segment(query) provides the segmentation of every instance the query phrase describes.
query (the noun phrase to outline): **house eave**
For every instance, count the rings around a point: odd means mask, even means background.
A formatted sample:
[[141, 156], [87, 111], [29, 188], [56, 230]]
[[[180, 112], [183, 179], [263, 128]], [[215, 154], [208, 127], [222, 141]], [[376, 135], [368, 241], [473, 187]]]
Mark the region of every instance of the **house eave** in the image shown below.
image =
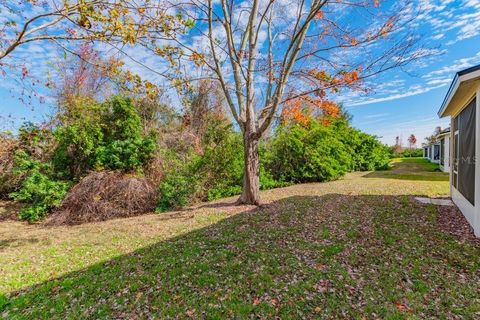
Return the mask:
[[445, 115], [445, 111], [453, 96], [453, 93], [458, 89], [459, 83], [459, 77], [457, 72], [447, 92], [447, 94], [444, 99], [440, 109], [438, 112], [438, 116], [442, 119]]
[[463, 90], [465, 86], [468, 88], [467, 82], [470, 83], [479, 79], [480, 79], [480, 65], [470, 68], [457, 72], [450, 86], [444, 99], [440, 109], [438, 112], [438, 116], [441, 118], [448, 116], [454, 115], [455, 103], [459, 101], [455, 101], [454, 106], [451, 106], [452, 102], [454, 99], [457, 92], [461, 89]]

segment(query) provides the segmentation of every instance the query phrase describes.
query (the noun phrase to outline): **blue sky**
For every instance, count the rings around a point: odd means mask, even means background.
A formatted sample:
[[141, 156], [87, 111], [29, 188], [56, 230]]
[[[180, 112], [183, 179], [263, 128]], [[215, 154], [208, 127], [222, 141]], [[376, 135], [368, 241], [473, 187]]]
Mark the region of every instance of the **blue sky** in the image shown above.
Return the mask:
[[413, 133], [417, 136], [419, 142], [423, 142], [425, 137], [432, 134], [436, 126], [449, 127], [449, 119], [439, 119], [437, 113], [456, 72], [466, 68], [480, 63], [480, 0], [446, 0], [444, 1], [416, 1], [420, 4], [424, 5], [426, 10], [418, 28], [428, 46], [434, 48], [433, 55], [425, 60], [408, 68], [407, 73], [397, 69], [376, 80], [377, 88], [373, 94], [359, 102], [351, 101], [346, 102], [347, 109], [354, 117], [354, 125], [362, 130], [381, 137], [382, 141], [388, 144], [393, 144], [396, 136], [401, 136], [405, 145], [409, 135]]
[[[449, 127], [449, 119], [439, 119], [437, 113], [456, 72], [473, 65], [480, 64], [480, 37], [477, 35], [450, 45], [442, 45], [443, 52], [429, 65], [419, 70], [417, 74], [411, 75], [396, 71], [391, 74], [406, 82], [400, 84], [395, 92], [385, 93], [381, 91], [368, 97], [368, 104], [349, 106], [347, 103], [347, 109], [354, 117], [353, 123], [358, 128], [381, 137], [385, 143], [393, 144], [396, 136], [403, 137], [403, 141], [406, 145], [408, 136], [412, 133], [416, 135], [419, 141], [423, 141], [425, 137], [432, 134], [436, 126]], [[424, 78], [432, 72], [436, 76], [434, 81]], [[444, 40], [455, 39], [455, 34], [447, 34]]]
[[[353, 117], [353, 125], [366, 132], [379, 136], [384, 143], [393, 144], [396, 136], [400, 136], [406, 145], [409, 134], [415, 134], [420, 142], [434, 131], [436, 126], [445, 127], [449, 125], [449, 119], [438, 119], [437, 112], [455, 72], [473, 65], [480, 64], [480, 0], [416, 0], [413, 5], [420, 6], [425, 10], [414, 26], [423, 37], [423, 41], [430, 50], [431, 56], [402, 70], [398, 69], [392, 70], [373, 80], [370, 86], [373, 90], [366, 96], [357, 93], [345, 94], [335, 98], [344, 105]], [[33, 106], [27, 106], [18, 99], [20, 95], [15, 82], [8, 78], [1, 78], [0, 87], [0, 129], [16, 129], [21, 122], [27, 120], [37, 122], [42, 121], [51, 111], [53, 106], [50, 102], [40, 103], [33, 99]], [[34, 62], [36, 77], [46, 77], [48, 69], [58, 52], [43, 44], [33, 44], [16, 52], [16, 56], [30, 63]], [[134, 71], [142, 74], [142, 68], [131, 65]]]

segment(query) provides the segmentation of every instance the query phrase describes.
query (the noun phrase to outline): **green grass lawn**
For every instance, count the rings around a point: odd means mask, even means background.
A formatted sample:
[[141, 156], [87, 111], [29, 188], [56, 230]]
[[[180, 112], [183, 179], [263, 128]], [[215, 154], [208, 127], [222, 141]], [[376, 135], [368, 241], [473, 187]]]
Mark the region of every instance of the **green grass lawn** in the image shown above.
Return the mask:
[[368, 177], [382, 177], [395, 179], [408, 180], [444, 181], [449, 181], [449, 177], [448, 173], [441, 173], [438, 164], [434, 164], [423, 158], [398, 158], [392, 160], [391, 164], [392, 166], [391, 170], [373, 172], [368, 175]]
[[0, 221], [0, 316], [10, 319], [187, 318], [203, 319], [248, 318], [282, 319], [315, 318], [384, 318], [388, 319], [473, 318], [480, 317], [480, 244], [445, 234], [438, 226], [438, 212], [436, 207], [413, 202], [412, 195], [445, 196], [448, 192], [448, 177], [420, 159], [400, 159], [393, 162], [392, 171], [348, 174], [344, 179], [335, 182], [299, 185], [263, 192], [262, 197], [267, 206], [261, 208], [232, 206], [233, 198], [205, 204], [180, 212], [150, 215], [71, 227], [49, 227], [10, 221]]

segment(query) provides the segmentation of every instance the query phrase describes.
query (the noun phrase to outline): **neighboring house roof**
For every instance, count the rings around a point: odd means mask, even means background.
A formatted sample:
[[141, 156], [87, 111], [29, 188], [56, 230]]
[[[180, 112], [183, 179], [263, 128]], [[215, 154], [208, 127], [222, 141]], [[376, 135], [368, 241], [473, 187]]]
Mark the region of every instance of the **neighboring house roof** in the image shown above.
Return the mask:
[[441, 138], [446, 136], [451, 133], [449, 132], [451, 131], [449, 127], [447, 128], [446, 128], [442, 130], [441, 130], [439, 134], [437, 134], [436, 138]]
[[440, 143], [440, 141], [434, 141], [436, 142], [428, 143], [424, 143], [422, 144], [422, 148], [427, 148], [435, 145], [439, 145]]
[[438, 112], [439, 117], [442, 117], [454, 115], [459, 111], [459, 109], [466, 105], [470, 101], [468, 101], [472, 96], [476, 87], [475, 84], [480, 83], [480, 65], [476, 65], [476, 66], [462, 70], [457, 72], [449, 88], [439, 111]]

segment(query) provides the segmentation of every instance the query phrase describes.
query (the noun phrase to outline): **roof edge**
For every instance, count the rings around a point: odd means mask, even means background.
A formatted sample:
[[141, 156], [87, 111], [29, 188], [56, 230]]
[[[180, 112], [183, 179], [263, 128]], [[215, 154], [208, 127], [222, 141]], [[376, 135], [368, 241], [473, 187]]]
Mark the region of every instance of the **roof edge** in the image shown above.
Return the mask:
[[459, 84], [462, 82], [461, 77], [480, 70], [480, 64], [475, 66], [474, 66], [461, 70], [456, 73], [452, 82], [442, 103], [441, 107], [437, 113], [440, 118], [444, 117], [444, 114], [447, 107], [454, 93], [458, 88]]
[[453, 93], [453, 88], [457, 86], [459, 77], [459, 72], [457, 72], [448, 90], [446, 95], [438, 112], [437, 113], [440, 118], [443, 118], [446, 107], [451, 99], [452, 91]]
[[477, 71], [478, 70], [480, 70], [480, 64], [460, 71], [457, 74], [460, 76]]

